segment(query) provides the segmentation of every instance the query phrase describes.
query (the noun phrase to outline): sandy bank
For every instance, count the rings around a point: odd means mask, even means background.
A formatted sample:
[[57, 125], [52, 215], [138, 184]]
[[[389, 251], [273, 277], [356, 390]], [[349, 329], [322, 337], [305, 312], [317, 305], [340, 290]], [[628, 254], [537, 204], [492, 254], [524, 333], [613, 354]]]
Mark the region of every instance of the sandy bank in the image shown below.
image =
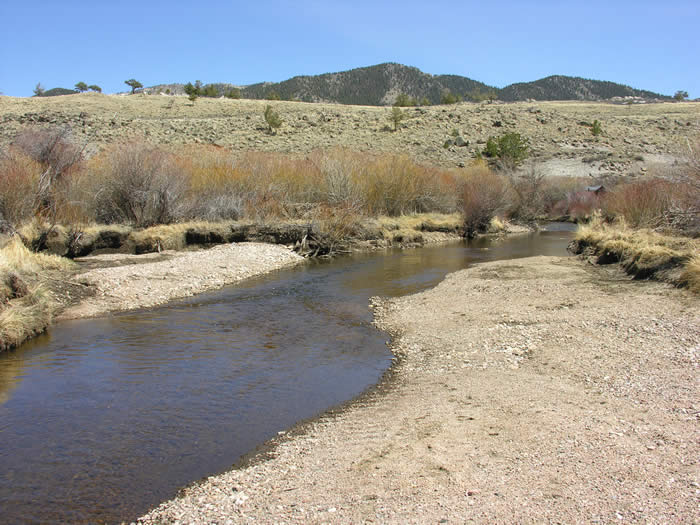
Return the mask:
[[633, 282], [619, 274], [569, 258], [541, 257], [490, 263], [452, 274], [433, 290], [375, 305], [379, 326], [395, 334], [394, 351], [399, 358], [389, 381], [351, 406], [282, 436], [267, 457], [194, 486], [141, 519], [145, 523], [370, 523], [461, 523], [598, 522], [691, 523], [700, 520], [698, 489], [698, 412], [697, 355], [700, 344], [700, 305], [695, 297], [662, 284]]
[[93, 267], [73, 277], [73, 282], [95, 293], [85, 298], [77, 304], [67, 307], [59, 318], [64, 319], [95, 316], [114, 311], [134, 309], [159, 305], [174, 299], [190, 296], [237, 282], [244, 279], [301, 263], [304, 259], [285, 246], [260, 243], [233, 243], [214, 247], [210, 249], [188, 252], [165, 251], [159, 254], [134, 255], [122, 254], [92, 256], [76, 259], [85, 267]]

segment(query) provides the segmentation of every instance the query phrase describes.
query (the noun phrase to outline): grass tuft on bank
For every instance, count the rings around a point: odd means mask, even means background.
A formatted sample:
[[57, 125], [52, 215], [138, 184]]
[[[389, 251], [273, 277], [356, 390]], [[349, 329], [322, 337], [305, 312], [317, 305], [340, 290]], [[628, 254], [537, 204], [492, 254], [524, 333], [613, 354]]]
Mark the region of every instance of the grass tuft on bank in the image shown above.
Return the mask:
[[44, 272], [55, 270], [68, 270], [75, 264], [61, 257], [33, 252], [26, 248], [18, 236], [13, 236], [0, 251], [0, 351], [13, 348], [34, 335], [43, 332], [50, 323], [54, 312], [55, 305], [43, 281]]
[[585, 254], [595, 257], [598, 264], [619, 263], [625, 271], [636, 278], [643, 279], [648, 278], [668, 282], [678, 286], [687, 287], [696, 292], [700, 291], [700, 240], [666, 233], [661, 233], [648, 229], [637, 229], [629, 227], [623, 219], [608, 224], [598, 219], [580, 228], [575, 239], [573, 249], [574, 253]]

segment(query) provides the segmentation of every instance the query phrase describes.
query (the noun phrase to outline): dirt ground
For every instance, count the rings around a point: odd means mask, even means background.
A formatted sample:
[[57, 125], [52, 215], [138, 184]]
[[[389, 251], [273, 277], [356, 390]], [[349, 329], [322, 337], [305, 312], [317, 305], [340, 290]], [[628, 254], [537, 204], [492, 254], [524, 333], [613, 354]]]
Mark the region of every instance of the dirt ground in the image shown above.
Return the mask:
[[[120, 96], [87, 93], [59, 97], [33, 98], [0, 97], [0, 145], [8, 143], [24, 127], [32, 125], [70, 125], [78, 138], [88, 144], [88, 152], [116, 142], [143, 140], [151, 143], [178, 146], [184, 144], [209, 144], [237, 151], [270, 151], [304, 154], [316, 149], [338, 146], [366, 152], [403, 152], [427, 164], [454, 167], [467, 165], [489, 137], [515, 131], [530, 141], [532, 161], [549, 175], [589, 176], [597, 178], [613, 175], [639, 175], [665, 169], [687, 152], [688, 140], [695, 142], [700, 132], [700, 102], [623, 105], [607, 103], [575, 102], [465, 103], [404, 109], [408, 116], [398, 132], [391, 132], [389, 120], [390, 108], [382, 107], [276, 101], [209, 99], [200, 98], [193, 103], [183, 96], [149, 95]], [[270, 103], [285, 121], [276, 136], [268, 134], [262, 111]], [[603, 132], [598, 138], [592, 135], [591, 126], [594, 120], [600, 120]], [[445, 146], [448, 140], [462, 144]]]
[[386, 380], [375, 390], [346, 407], [284, 434], [249, 463], [184, 490], [182, 496], [159, 506], [139, 521], [143, 523], [694, 523], [700, 522], [698, 367], [700, 344], [700, 304], [697, 297], [662, 284], [632, 281], [611, 268], [600, 268], [574, 258], [539, 257], [484, 264], [449, 275], [437, 288], [422, 293], [374, 304], [378, 326], [392, 333], [396, 363]]

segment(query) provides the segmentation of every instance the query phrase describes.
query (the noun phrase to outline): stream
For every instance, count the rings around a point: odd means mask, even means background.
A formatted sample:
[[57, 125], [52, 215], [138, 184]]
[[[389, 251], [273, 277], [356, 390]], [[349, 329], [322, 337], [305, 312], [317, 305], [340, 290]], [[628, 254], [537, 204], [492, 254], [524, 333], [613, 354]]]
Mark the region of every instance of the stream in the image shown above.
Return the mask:
[[330, 261], [318, 261], [160, 307], [94, 319], [63, 322], [13, 352], [0, 355], [0, 523], [111, 523], [132, 520], [176, 493], [178, 489], [205, 476], [225, 471], [245, 454], [287, 428], [354, 397], [376, 383], [391, 364], [387, 335], [373, 328], [369, 297], [411, 294], [436, 285], [445, 275], [479, 262], [542, 255], [566, 255], [566, 245], [572, 239], [571, 225], [553, 225], [543, 232], [493, 241], [484, 237], [473, 242], [348, 256]]

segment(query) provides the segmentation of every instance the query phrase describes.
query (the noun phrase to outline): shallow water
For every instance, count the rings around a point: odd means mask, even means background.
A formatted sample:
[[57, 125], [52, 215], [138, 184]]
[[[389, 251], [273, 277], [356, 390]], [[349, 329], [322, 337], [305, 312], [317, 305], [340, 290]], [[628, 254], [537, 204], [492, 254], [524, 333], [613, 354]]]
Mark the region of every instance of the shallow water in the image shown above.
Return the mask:
[[288, 427], [355, 396], [377, 382], [391, 362], [386, 335], [372, 328], [368, 299], [373, 295], [392, 296], [414, 293], [437, 284], [448, 273], [481, 261], [540, 255], [563, 255], [572, 232], [552, 231], [494, 242], [483, 240], [409, 250], [357, 255], [328, 262], [315, 262], [159, 308], [120, 314], [100, 319], [65, 322], [16, 351], [0, 357], [0, 523], [115, 522], [134, 519], [190, 482], [231, 467], [241, 456]]

